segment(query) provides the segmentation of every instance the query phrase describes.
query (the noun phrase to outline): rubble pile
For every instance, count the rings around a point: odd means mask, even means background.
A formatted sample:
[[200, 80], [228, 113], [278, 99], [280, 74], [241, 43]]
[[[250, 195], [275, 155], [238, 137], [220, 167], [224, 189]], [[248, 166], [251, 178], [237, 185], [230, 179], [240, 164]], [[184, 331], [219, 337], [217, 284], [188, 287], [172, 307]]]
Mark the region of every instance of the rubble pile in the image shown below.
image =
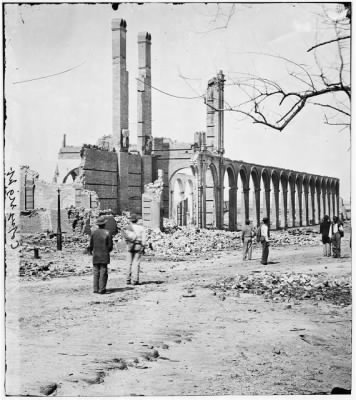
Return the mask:
[[147, 239], [152, 246], [152, 250], [148, 250], [147, 254], [153, 253], [159, 256], [165, 256], [178, 257], [204, 254], [210, 251], [233, 250], [240, 249], [242, 245], [241, 242], [241, 234], [237, 232], [213, 231], [211, 230], [191, 228], [186, 227], [183, 229], [179, 229], [172, 233], [168, 234], [158, 231], [148, 230]]
[[214, 284], [209, 286], [216, 293], [223, 295], [239, 296], [241, 292], [262, 295], [266, 300], [270, 301], [283, 302], [292, 300], [300, 300], [309, 299], [319, 301], [326, 301], [338, 305], [347, 306], [351, 304], [351, 277], [345, 277], [339, 278], [331, 277], [324, 273], [313, 274], [293, 273], [262, 272], [246, 275], [240, 275], [219, 281]]
[[272, 247], [291, 245], [304, 246], [308, 246], [319, 245], [321, 242], [321, 238], [319, 233], [317, 230], [306, 227], [299, 228], [291, 228], [287, 230], [281, 231], [272, 231], [270, 239], [271, 243], [270, 243]]

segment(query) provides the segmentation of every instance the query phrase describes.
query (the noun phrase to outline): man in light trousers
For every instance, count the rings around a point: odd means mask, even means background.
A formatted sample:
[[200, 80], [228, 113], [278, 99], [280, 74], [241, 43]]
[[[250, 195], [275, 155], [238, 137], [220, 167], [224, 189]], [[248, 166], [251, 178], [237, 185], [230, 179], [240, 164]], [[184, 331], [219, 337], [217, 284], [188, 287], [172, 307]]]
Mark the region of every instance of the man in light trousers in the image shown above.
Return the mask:
[[248, 258], [250, 261], [252, 258], [252, 240], [255, 235], [255, 233], [254, 229], [251, 225], [251, 221], [246, 219], [246, 223], [242, 230], [242, 234], [241, 238], [243, 243], [243, 258], [244, 262]]
[[142, 224], [137, 224], [138, 220], [136, 215], [132, 214], [130, 218], [131, 223], [129, 229], [133, 231], [135, 235], [135, 239], [132, 243], [128, 243], [128, 269], [126, 283], [128, 284], [139, 285], [140, 263], [141, 259], [146, 243], [145, 230]]

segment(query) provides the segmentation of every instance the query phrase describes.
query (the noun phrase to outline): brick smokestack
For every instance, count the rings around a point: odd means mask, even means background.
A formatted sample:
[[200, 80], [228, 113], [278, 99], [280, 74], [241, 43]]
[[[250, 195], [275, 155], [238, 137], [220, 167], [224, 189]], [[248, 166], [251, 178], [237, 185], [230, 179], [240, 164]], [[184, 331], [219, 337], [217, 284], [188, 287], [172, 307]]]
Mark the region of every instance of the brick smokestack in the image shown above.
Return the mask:
[[138, 34], [138, 67], [137, 94], [138, 98], [137, 109], [138, 122], [137, 129], [137, 149], [144, 155], [149, 155], [152, 151], [152, 116], [151, 93], [151, 35], [145, 31]]
[[122, 19], [112, 19], [112, 63], [113, 67], [112, 76], [113, 103], [112, 118], [112, 128], [113, 142], [114, 146], [117, 151], [128, 151], [129, 140], [128, 133], [128, 111], [129, 107], [128, 84], [128, 73], [126, 69], [126, 21]]

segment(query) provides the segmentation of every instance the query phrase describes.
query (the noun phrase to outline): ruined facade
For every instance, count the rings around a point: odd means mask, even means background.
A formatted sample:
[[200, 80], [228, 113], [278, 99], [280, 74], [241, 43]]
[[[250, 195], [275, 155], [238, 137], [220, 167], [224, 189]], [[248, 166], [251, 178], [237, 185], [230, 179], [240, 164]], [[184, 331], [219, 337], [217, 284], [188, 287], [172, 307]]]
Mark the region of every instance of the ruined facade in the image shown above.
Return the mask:
[[145, 186], [157, 179], [158, 170], [162, 170], [163, 189], [161, 196], [163, 217], [173, 217], [180, 225], [193, 224], [199, 227], [213, 227], [237, 230], [248, 217], [258, 224], [264, 215], [270, 218], [272, 228], [279, 228], [315, 224], [319, 223], [324, 214], [339, 215], [339, 179], [233, 160], [224, 157], [224, 76], [221, 70], [208, 84], [206, 97], [207, 115], [207, 132], [195, 132], [193, 143], [184, 143], [153, 136], [152, 127], [151, 77], [151, 36], [148, 32], [138, 33], [137, 116], [137, 146], [131, 146], [130, 141], [128, 106], [129, 102], [129, 76], [126, 66], [126, 21], [115, 18], [112, 22], [112, 86], [113, 90], [112, 135], [100, 138], [95, 146], [86, 145], [80, 148], [69, 146], [64, 142], [60, 150], [56, 175], [57, 182], [65, 183], [70, 179], [97, 193], [101, 209], [111, 208], [115, 212], [130, 211], [142, 216], [147, 225], [150, 219], [142, 210], [142, 197]]

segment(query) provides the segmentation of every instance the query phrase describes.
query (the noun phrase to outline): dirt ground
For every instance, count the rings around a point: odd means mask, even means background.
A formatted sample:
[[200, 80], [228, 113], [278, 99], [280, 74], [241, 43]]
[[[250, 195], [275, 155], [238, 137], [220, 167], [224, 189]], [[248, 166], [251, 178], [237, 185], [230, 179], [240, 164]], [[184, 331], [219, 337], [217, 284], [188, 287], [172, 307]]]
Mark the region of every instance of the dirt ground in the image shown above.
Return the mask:
[[[220, 297], [208, 285], [221, 278], [267, 270], [280, 272], [291, 271], [303, 273], [324, 272], [331, 276], [351, 276], [351, 252], [348, 233], [343, 240], [341, 259], [323, 258], [321, 245], [307, 248], [291, 246], [271, 249], [269, 266], [260, 265], [261, 248], [254, 249], [253, 261], [243, 262], [239, 252], [219, 252], [197, 260], [176, 262], [157, 260], [153, 257], [145, 257], [142, 263], [141, 286], [129, 286], [125, 284], [126, 263], [121, 254], [113, 254], [108, 283], [109, 294], [104, 295], [92, 294], [92, 275], [28, 281], [20, 280], [9, 259], [6, 286], [6, 360], [7, 364], [6, 393], [10, 395], [39, 395], [43, 386], [53, 384], [57, 396], [199, 395], [240, 395], [327, 394], [335, 386], [351, 389], [351, 307], [338, 306], [322, 301], [309, 300], [285, 302], [266, 301], [262, 296], [244, 293], [239, 296]], [[77, 253], [70, 256], [82, 258], [82, 262], [90, 265], [91, 257]]]

